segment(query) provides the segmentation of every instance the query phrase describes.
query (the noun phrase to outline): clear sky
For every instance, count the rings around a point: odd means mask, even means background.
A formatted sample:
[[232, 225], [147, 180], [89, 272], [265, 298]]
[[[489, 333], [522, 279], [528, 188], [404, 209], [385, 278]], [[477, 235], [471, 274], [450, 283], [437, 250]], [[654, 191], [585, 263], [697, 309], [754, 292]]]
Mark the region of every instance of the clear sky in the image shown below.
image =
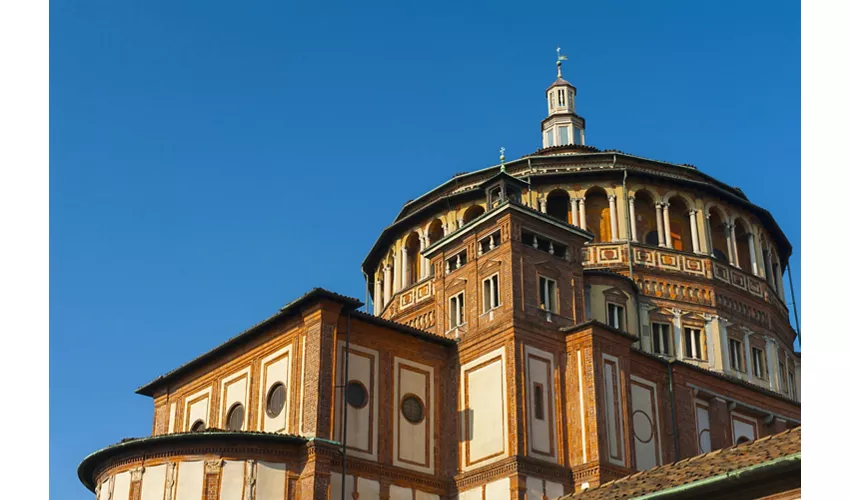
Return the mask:
[[375, 239], [405, 203], [459, 173], [495, 165], [502, 145], [511, 160], [541, 147], [540, 121], [546, 113], [544, 90], [555, 78], [555, 48], [559, 43], [568, 58], [563, 75], [578, 88], [577, 109], [587, 121], [587, 144], [671, 162], [688, 163], [744, 191], [753, 202], [770, 210], [796, 249], [791, 263], [799, 293], [800, 211], [800, 21], [798, 2], [338, 2], [100, 1], [52, 2], [50, 16], [50, 186], [51, 192], [50, 485], [53, 498], [93, 499], [76, 478], [76, 466], [86, 454], [126, 437], [150, 435], [153, 415], [151, 400], [133, 393], [138, 386], [193, 358], [271, 314], [315, 285], [363, 299], [365, 291], [360, 265]]

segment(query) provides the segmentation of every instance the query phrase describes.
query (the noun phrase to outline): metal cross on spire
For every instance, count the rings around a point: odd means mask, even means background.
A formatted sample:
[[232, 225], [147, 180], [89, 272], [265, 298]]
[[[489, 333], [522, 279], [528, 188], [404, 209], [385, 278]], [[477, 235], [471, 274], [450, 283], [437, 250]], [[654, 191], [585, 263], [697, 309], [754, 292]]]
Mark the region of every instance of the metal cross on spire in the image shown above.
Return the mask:
[[567, 60], [567, 56], [563, 55], [561, 55], [561, 50], [560, 46], [557, 46], [556, 51], [558, 55], [557, 56], [557, 67], [558, 75], [557, 73], [558, 78], [562, 78], [561, 67], [561, 62]]
[[500, 161], [501, 165], [500, 170], [501, 172], [505, 172], [505, 163], [504, 165], [505, 155], [504, 157], [505, 148], [501, 146], [500, 151]]

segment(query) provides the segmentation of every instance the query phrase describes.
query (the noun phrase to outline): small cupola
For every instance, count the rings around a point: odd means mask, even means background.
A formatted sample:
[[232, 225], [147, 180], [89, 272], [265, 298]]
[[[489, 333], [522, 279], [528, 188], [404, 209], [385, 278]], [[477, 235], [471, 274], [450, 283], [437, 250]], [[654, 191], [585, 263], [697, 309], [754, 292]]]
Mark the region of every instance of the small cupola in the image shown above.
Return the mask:
[[557, 50], [557, 79], [548, 88], [546, 92], [548, 111], [548, 117], [542, 121], [541, 127], [543, 135], [543, 147], [547, 148], [556, 146], [585, 145], [585, 124], [584, 119], [577, 115], [575, 106], [577, 89], [562, 77], [561, 63], [568, 58], [560, 53], [560, 46]]

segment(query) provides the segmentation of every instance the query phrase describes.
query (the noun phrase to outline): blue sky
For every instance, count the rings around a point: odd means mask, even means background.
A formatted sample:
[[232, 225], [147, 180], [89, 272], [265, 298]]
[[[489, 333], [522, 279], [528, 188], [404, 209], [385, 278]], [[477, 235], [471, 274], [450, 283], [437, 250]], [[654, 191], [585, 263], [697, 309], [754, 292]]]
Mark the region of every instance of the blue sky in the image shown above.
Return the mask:
[[770, 210], [796, 249], [791, 261], [799, 293], [800, 213], [800, 51], [799, 2], [418, 2], [355, 3], [345, 2], [170, 2], [150, 0], [53, 2], [50, 14], [51, 305], [50, 370], [50, 487], [55, 499], [92, 499], [76, 478], [76, 466], [86, 454], [126, 437], [151, 433], [152, 403], [133, 389], [224, 341], [316, 285], [361, 298], [365, 289], [359, 266], [377, 236], [405, 203], [456, 174], [496, 164], [500, 145], [510, 160], [538, 149], [541, 141], [539, 123], [546, 111], [544, 91], [555, 77], [555, 48], [559, 43], [569, 58], [563, 73], [578, 88], [577, 109], [587, 121], [587, 144], [672, 162], [690, 164], [744, 191], [753, 202]]

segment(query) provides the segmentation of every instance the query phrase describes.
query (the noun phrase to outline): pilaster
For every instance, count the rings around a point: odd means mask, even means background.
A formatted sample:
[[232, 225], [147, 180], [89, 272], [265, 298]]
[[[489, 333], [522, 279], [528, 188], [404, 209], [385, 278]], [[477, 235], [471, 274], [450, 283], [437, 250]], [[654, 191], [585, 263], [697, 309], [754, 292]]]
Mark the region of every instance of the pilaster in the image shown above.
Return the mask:
[[301, 311], [306, 333], [304, 370], [303, 379], [303, 418], [301, 429], [305, 436], [331, 439], [331, 419], [334, 396], [334, 340], [342, 305], [328, 300], [321, 300]]

